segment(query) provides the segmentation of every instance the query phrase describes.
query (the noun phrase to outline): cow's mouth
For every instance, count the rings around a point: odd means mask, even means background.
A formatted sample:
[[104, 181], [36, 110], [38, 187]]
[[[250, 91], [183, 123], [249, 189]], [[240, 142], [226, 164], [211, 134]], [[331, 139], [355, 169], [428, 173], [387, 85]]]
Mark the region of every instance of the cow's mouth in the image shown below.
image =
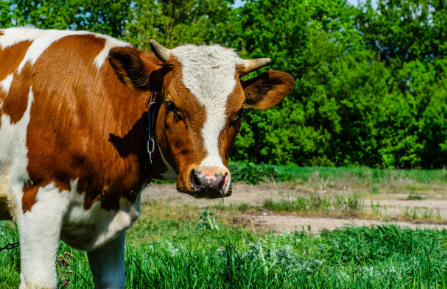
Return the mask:
[[182, 188], [183, 189], [179, 189], [178, 188], [179, 192], [188, 194], [196, 198], [201, 199], [199, 198], [211, 199], [222, 198], [231, 196], [232, 192], [232, 186], [230, 185], [228, 190], [229, 191], [225, 192], [218, 190], [206, 188], [201, 188], [196, 190], [192, 190], [192, 191]]

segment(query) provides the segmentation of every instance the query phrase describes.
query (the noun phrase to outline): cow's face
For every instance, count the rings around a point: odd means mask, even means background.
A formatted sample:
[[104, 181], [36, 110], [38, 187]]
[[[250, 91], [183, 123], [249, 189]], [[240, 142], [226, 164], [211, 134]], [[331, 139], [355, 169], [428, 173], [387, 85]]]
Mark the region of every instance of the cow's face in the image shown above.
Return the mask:
[[241, 124], [243, 114], [246, 108], [267, 109], [275, 105], [294, 89], [294, 79], [286, 73], [278, 71], [268, 71], [248, 81], [241, 81], [240, 77], [269, 63], [269, 59], [241, 60], [234, 51], [217, 45], [211, 46], [201, 46], [187, 45], [168, 50], [152, 40], [151, 45], [155, 54], [164, 64], [162, 68], [153, 71], [146, 66], [145, 71], [151, 71], [148, 81], [150, 89], [157, 91], [156, 101], [158, 113], [156, 119], [156, 138], [160, 155], [166, 169], [172, 171], [171, 175], [177, 175], [177, 190], [197, 197], [216, 198], [231, 195], [231, 174], [228, 168], [228, 161], [232, 146]]

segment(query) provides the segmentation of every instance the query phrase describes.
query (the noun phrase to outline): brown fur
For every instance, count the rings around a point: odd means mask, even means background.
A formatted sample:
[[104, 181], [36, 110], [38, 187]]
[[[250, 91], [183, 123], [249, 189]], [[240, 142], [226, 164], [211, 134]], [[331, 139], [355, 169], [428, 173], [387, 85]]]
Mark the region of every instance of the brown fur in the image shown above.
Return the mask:
[[292, 92], [295, 86], [295, 83], [293, 79], [289, 74], [279, 71], [272, 70], [274, 71], [267, 71], [252, 79], [241, 82], [245, 92], [247, 105], [259, 110], [265, 110], [270, 108], [279, 103], [284, 97]]
[[[106, 63], [99, 72], [93, 62], [94, 58], [103, 48], [104, 40], [91, 35], [66, 37], [52, 44], [41, 56], [32, 68], [35, 72], [33, 89], [34, 100], [31, 112], [31, 121], [28, 128], [27, 140], [29, 164], [28, 169], [33, 188], [25, 188], [22, 203], [24, 211], [30, 210], [35, 201], [37, 188], [45, 186], [54, 181], [59, 190], [70, 190], [70, 183], [78, 179], [78, 192], [86, 194], [83, 208], [88, 209], [98, 200], [102, 201], [101, 206], [108, 210], [118, 210], [120, 197], [128, 198], [131, 202], [135, 202], [137, 195], [145, 180], [144, 161], [144, 133], [147, 123], [145, 112], [148, 93], [132, 90], [119, 81], [112, 67]], [[53, 59], [65, 59], [59, 62]]]
[[[10, 91], [14, 91], [14, 89], [18, 89], [16, 96], [7, 95], [3, 90], [0, 90], [0, 101], [3, 105], [0, 111], [0, 127], [1, 125], [1, 119], [3, 112], [11, 118], [11, 123], [15, 123], [21, 119], [26, 109], [29, 89], [29, 83], [28, 86], [28, 91], [26, 91], [26, 85], [30, 78], [29, 71], [30, 73], [29, 66], [25, 66], [22, 71], [28, 78], [23, 81], [14, 81], [11, 83]], [[28, 41], [25, 41], [13, 46], [6, 48], [3, 51], [0, 47], [0, 62], [3, 67], [0, 71], [0, 80], [4, 79], [9, 75], [13, 73], [13, 80], [17, 77], [17, 73], [14, 72], [17, 68], [23, 59], [28, 48], [32, 43]]]

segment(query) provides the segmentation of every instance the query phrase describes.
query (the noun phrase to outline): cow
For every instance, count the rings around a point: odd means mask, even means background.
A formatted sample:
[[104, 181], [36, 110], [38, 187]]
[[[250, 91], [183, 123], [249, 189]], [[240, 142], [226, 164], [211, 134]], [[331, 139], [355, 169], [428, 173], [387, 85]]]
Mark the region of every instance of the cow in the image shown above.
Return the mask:
[[228, 160], [246, 108], [265, 110], [277, 104], [294, 89], [294, 79], [285, 72], [269, 70], [244, 82], [241, 77], [270, 63], [268, 58], [242, 60], [234, 50], [217, 45], [206, 46], [184, 45], [169, 50], [154, 40], [149, 41], [154, 54], [137, 49], [125, 42], [103, 35], [79, 31], [41, 30], [30, 26], [0, 30], [0, 194], [2, 219], [12, 219], [17, 225], [20, 244], [21, 270], [21, 288], [56, 288], [57, 277], [55, 263], [60, 238], [75, 249], [86, 250], [96, 288], [125, 288], [124, 253], [125, 232], [139, 217], [140, 192], [151, 179], [176, 180], [178, 191], [199, 198], [222, 198], [231, 195], [231, 174], [228, 168]]

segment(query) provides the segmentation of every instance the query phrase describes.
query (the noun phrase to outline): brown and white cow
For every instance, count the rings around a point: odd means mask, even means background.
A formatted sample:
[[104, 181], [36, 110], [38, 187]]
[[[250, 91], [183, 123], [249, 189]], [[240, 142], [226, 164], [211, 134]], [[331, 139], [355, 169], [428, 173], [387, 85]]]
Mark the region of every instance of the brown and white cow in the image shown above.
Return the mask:
[[[13, 28], [0, 31], [0, 200], [9, 207], [3, 218], [11, 217], [17, 224], [20, 238], [21, 268], [21, 288], [56, 288], [55, 262], [60, 238], [76, 249], [87, 250], [96, 288], [124, 288], [124, 248], [125, 232], [139, 216], [139, 193], [150, 178], [177, 179], [178, 190], [196, 197], [215, 198], [231, 195], [231, 177], [227, 164], [232, 145], [241, 125], [241, 115], [247, 107], [267, 109], [278, 103], [293, 90], [294, 82], [291, 76], [281, 71], [268, 71], [248, 81], [242, 81], [240, 77], [269, 63], [269, 59], [243, 60], [232, 50], [217, 45], [209, 46], [185, 45], [169, 50], [152, 41], [153, 55], [107, 36], [83, 32]], [[147, 166], [148, 160], [146, 132], [148, 126], [147, 105], [151, 94], [155, 95], [155, 150], [152, 155], [152, 165]]]

